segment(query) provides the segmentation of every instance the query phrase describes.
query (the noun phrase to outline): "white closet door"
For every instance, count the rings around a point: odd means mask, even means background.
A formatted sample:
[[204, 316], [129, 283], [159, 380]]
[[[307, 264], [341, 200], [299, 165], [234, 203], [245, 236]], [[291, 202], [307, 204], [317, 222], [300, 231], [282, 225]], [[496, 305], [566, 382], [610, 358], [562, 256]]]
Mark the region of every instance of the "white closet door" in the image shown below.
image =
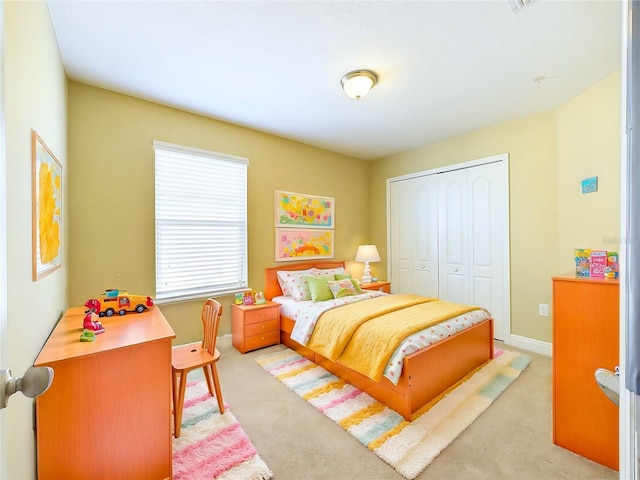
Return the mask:
[[389, 185], [390, 198], [390, 246], [392, 289], [392, 293], [410, 293], [412, 289], [412, 236], [413, 228], [412, 213], [414, 208], [411, 188], [412, 180], [393, 182]]
[[510, 336], [508, 210], [508, 156], [501, 155], [487, 159], [490, 163], [462, 166], [457, 170], [438, 172], [431, 171], [411, 178], [404, 178], [389, 182], [390, 269], [393, 293], [414, 293], [459, 303], [477, 305], [490, 311], [494, 319], [494, 337], [508, 342]]
[[412, 181], [413, 187], [412, 191], [413, 199], [414, 224], [413, 243], [413, 263], [412, 292], [427, 297], [439, 297], [438, 273], [438, 196], [437, 175], [430, 175], [417, 178]]
[[469, 235], [470, 241], [469, 260], [470, 298], [468, 303], [486, 308], [494, 317], [494, 338], [505, 340], [504, 323], [505, 316], [504, 307], [504, 278], [503, 211], [503, 170], [499, 163], [492, 163], [468, 169], [469, 201]]
[[439, 243], [439, 299], [460, 303], [468, 304], [470, 299], [470, 286], [468, 265], [469, 245], [467, 169], [463, 169], [438, 175], [438, 219]]

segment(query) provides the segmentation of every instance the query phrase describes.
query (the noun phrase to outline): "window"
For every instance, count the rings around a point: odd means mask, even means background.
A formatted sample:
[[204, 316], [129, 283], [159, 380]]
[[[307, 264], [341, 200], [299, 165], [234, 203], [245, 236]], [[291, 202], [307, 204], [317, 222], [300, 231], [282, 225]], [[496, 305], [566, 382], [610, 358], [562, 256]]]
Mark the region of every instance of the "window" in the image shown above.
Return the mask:
[[215, 295], [228, 294], [247, 288], [247, 173], [248, 159], [155, 141], [155, 213], [156, 235], [156, 299], [160, 301], [196, 299]]

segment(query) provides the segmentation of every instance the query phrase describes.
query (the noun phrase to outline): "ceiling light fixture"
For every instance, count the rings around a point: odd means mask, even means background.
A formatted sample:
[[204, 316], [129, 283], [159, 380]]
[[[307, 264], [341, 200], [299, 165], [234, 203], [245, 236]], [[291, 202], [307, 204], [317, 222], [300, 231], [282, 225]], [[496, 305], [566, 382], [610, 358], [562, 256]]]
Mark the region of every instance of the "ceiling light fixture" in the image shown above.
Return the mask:
[[342, 77], [341, 82], [342, 87], [347, 95], [352, 98], [359, 100], [366, 95], [373, 86], [377, 83], [378, 77], [373, 71], [367, 70], [356, 70], [348, 73]]

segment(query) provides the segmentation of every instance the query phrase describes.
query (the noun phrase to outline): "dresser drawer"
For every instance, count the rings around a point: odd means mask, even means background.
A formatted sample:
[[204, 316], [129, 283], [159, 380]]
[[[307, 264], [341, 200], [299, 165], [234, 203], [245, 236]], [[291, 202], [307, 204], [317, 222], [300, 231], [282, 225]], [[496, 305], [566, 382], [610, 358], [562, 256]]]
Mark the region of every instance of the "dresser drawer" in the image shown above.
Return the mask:
[[278, 328], [278, 323], [277, 319], [273, 319], [258, 323], [247, 324], [245, 328], [245, 336], [251, 336], [276, 331]]
[[246, 337], [245, 342], [245, 347], [247, 351], [261, 348], [267, 346], [273, 345], [278, 343], [278, 331], [273, 331], [262, 334], [251, 336]]
[[252, 310], [245, 312], [244, 317], [244, 321], [246, 325], [254, 323], [263, 322], [270, 320], [276, 320], [278, 317], [278, 307], [270, 307], [268, 308], [264, 308]]

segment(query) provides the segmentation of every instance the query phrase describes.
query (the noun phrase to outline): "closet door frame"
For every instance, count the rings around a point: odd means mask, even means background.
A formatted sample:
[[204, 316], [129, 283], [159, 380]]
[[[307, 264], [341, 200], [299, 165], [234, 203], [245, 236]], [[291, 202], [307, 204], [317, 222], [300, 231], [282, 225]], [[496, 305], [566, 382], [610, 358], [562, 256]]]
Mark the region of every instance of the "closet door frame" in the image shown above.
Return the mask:
[[[508, 153], [497, 155], [440, 167], [395, 177], [388, 178], [386, 182], [387, 202], [387, 252], [391, 244], [391, 200], [390, 189], [392, 183], [424, 176], [433, 175], [489, 164], [496, 163], [500, 165], [501, 198], [500, 202], [503, 206], [501, 213], [501, 222], [502, 226], [501, 239], [503, 247], [502, 251], [503, 277], [503, 303], [502, 307], [503, 317], [500, 325], [495, 325], [496, 332], [501, 331], [502, 341], [511, 344], [510, 313], [510, 254], [509, 233], [510, 229], [509, 214], [509, 157]], [[393, 287], [391, 255], [387, 255], [387, 271], [390, 275], [389, 279]]]

